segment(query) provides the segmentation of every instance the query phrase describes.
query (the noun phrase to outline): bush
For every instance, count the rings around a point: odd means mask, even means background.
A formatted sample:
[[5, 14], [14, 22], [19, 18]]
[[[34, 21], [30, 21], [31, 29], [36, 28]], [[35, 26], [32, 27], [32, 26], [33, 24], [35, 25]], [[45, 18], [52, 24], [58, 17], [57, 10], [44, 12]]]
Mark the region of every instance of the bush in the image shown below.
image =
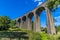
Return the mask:
[[57, 35], [57, 40], [60, 40], [60, 32], [58, 32]]
[[41, 33], [36, 32], [38, 33], [30, 31], [28, 32], [29, 38], [29, 40], [60, 40], [60, 36], [56, 35], [48, 35], [50, 34], [39, 32]]
[[28, 32], [29, 36], [29, 40], [48, 40], [48, 35], [45, 33], [41, 33], [43, 32], [39, 33], [38, 32], [36, 33], [32, 32]]

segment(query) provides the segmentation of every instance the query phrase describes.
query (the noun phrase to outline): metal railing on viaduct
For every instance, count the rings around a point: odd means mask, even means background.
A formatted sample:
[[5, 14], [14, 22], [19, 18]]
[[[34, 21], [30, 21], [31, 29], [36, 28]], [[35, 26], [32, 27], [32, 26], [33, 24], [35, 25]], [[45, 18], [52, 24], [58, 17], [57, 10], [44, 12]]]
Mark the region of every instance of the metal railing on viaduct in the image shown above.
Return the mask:
[[33, 31], [36, 32], [40, 32], [41, 31], [40, 22], [40, 16], [41, 12], [45, 10], [46, 12], [46, 20], [47, 32], [49, 34], [56, 34], [56, 30], [55, 30], [53, 18], [51, 14], [51, 10], [50, 12], [49, 8], [46, 7], [46, 3], [42, 3], [42, 4], [38, 6], [38, 7], [31, 11], [27, 13], [23, 16], [16, 19], [15, 19], [16, 21], [16, 25], [20, 27], [21, 28], [27, 29], [28, 30], [32, 30], [32, 17], [34, 17], [34, 21], [33, 26], [34, 24]]

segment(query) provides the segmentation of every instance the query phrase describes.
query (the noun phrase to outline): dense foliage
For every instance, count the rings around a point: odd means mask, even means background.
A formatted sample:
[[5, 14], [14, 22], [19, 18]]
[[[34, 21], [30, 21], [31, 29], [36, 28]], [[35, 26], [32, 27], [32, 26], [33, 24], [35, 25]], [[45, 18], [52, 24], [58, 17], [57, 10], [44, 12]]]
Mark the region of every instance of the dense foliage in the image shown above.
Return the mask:
[[60, 0], [45, 0], [47, 1], [47, 5], [46, 6], [52, 10], [52, 9], [56, 9], [59, 4], [60, 6]]
[[7, 30], [10, 26], [9, 27], [10, 20], [11, 19], [6, 16], [0, 16], [0, 30]]
[[0, 30], [4, 31], [2, 30], [8, 30], [9, 28], [14, 26], [15, 25], [15, 21], [12, 21], [9, 17], [5, 16], [0, 16]]
[[25, 31], [28, 33], [29, 39], [30, 40], [60, 40], [60, 33], [59, 31], [56, 35], [52, 35], [42, 32], [37, 32], [29, 31]]
[[60, 32], [60, 25], [58, 26], [56, 26], [56, 31], [59, 32]]

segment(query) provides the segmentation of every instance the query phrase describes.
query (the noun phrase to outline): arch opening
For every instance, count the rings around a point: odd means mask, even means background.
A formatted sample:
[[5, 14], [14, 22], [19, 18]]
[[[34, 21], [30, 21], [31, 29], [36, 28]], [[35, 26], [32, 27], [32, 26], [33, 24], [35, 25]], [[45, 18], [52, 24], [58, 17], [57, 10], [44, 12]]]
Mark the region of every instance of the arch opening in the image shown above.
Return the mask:
[[[47, 33], [46, 24], [46, 11], [44, 7], [40, 7], [36, 10], [36, 14], [39, 18], [39, 20], [41, 31], [42, 31]], [[37, 17], [37, 19], [38, 19], [38, 18]]]
[[23, 16], [22, 19], [24, 21], [26, 21], [26, 16]]
[[19, 17], [18, 22], [20, 25], [21, 20]]
[[33, 21], [34, 23], [34, 13], [32, 12], [30, 13], [29, 13], [28, 17], [29, 17], [31, 25], [32, 31], [34, 26], [34, 25]]
[[[36, 14], [39, 15], [40, 13], [40, 16], [45, 9], [46, 14], [45, 17], [46, 15], [45, 21], [46, 19], [45, 23], [46, 22], [45, 24], [47, 29], [46, 30], [45, 29], [46, 33], [51, 34], [55, 34], [53, 33], [57, 34], [56, 33], [54, 26], [53, 19], [51, 14], [51, 10], [47, 9], [49, 8], [43, 7], [41, 7], [36, 10]], [[43, 19], [44, 19], [44, 18], [43, 17]], [[44, 25], [44, 22], [43, 23]], [[37, 25], [38, 25], [38, 24], [37, 23]]]
[[41, 27], [42, 30], [40, 31], [45, 32], [47, 33], [47, 29], [46, 20], [46, 10], [43, 10], [40, 15], [40, 19]]
[[36, 11], [37, 16], [38, 15], [43, 11], [46, 9], [43, 7], [39, 7]]
[[32, 12], [28, 14], [28, 17], [31, 18], [32, 18], [32, 17], [34, 14]]

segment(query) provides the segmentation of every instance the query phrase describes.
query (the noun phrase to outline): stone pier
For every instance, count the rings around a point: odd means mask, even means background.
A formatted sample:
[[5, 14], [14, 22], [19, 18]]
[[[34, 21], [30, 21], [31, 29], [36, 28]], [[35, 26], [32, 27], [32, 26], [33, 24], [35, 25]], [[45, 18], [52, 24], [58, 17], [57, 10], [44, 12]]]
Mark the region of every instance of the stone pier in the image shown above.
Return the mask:
[[51, 14], [51, 11], [47, 8], [46, 7], [46, 12], [47, 24], [47, 30], [48, 34], [56, 34], [56, 30], [55, 30], [53, 18]]
[[32, 22], [31, 18], [27, 16], [26, 19], [27, 17], [27, 22], [26, 25], [27, 23], [27, 28], [28, 30], [32, 30]]
[[40, 28], [40, 16], [35, 13], [37, 12], [34, 12], [34, 32], [40, 32], [41, 31]]

